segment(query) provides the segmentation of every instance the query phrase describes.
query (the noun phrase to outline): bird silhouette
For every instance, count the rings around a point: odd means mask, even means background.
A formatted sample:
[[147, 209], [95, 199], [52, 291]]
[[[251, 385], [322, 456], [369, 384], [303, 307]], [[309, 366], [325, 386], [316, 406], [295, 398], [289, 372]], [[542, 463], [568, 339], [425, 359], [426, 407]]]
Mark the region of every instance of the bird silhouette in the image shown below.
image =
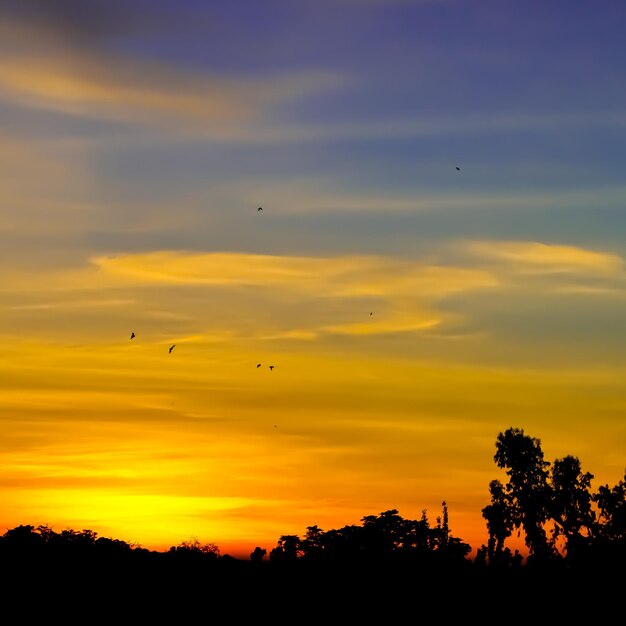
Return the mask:
[[256, 368], [257, 367], [258, 369], [261, 365], [261, 364], [262, 363], [257, 364]]
[[257, 211], [261, 211], [264, 209], [262, 207], [258, 207]]
[[274, 365], [270, 365], [269, 367], [270, 371], [271, 369], [272, 371], [275, 366]]
[[370, 316], [374, 315], [373, 314], [373, 312], [370, 312]]
[[136, 333], [132, 332], [130, 338], [131, 339], [135, 338], [135, 334]]
[[460, 171], [460, 167], [457, 166], [456, 169], [458, 171]]
[[169, 352], [170, 354], [175, 346], [175, 344], [173, 345], [169, 348]]

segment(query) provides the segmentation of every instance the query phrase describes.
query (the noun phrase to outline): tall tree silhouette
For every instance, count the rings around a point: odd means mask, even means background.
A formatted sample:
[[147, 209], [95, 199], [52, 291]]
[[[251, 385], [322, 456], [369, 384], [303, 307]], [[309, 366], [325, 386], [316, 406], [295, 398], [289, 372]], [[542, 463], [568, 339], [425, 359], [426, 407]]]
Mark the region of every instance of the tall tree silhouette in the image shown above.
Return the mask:
[[550, 463], [545, 461], [540, 440], [524, 434], [523, 429], [510, 428], [497, 436], [494, 459], [498, 467], [504, 469], [509, 478], [508, 483], [504, 485], [503, 494], [514, 528], [522, 528], [525, 534], [525, 542], [529, 550], [530, 555], [536, 559], [542, 559], [553, 555], [553, 550], [547, 537], [544, 525], [550, 514], [551, 488], [548, 481], [549, 475], [548, 470]]
[[324, 531], [316, 525], [306, 527], [307, 531], [305, 535], [305, 539], [301, 541], [301, 548], [307, 560], [318, 560], [324, 557], [325, 548], [326, 548], [324, 539], [325, 535]]
[[626, 542], [626, 472], [623, 479], [612, 488], [607, 485], [601, 486], [593, 497], [594, 502], [597, 504], [599, 512], [599, 519], [602, 524], [598, 531], [599, 535], [606, 540], [613, 541]]
[[441, 535], [441, 544], [444, 548], [448, 546], [450, 536], [449, 527], [449, 517], [447, 504], [445, 500], [442, 503], [442, 512]]
[[482, 510], [483, 517], [487, 520], [487, 525], [489, 536], [487, 551], [487, 555], [491, 563], [497, 562], [501, 561], [504, 553], [505, 543], [506, 539], [511, 536], [514, 523], [512, 516], [512, 510], [509, 505], [507, 493], [503, 484], [498, 480], [492, 480], [489, 485], [489, 489], [491, 496], [491, 504], [486, 506]]
[[578, 551], [583, 549], [594, 532], [596, 519], [592, 506], [593, 497], [590, 490], [591, 482], [593, 475], [587, 472], [583, 474], [579, 458], [569, 455], [561, 459], [555, 460], [550, 474], [552, 489], [551, 517], [554, 523], [553, 536], [555, 540], [563, 536], [567, 555], [571, 557]]

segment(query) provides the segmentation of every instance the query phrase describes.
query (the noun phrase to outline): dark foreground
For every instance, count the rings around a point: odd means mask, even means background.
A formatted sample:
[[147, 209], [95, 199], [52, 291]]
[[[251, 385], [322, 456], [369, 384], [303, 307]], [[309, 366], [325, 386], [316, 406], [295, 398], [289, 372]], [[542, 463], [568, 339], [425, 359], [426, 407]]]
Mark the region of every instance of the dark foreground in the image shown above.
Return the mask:
[[590, 620], [612, 623], [623, 613], [625, 570], [622, 562], [588, 564], [574, 569], [558, 562], [539, 567], [498, 568], [477, 566], [471, 561], [451, 567], [394, 562], [336, 563], [251, 561], [223, 557], [209, 561], [172, 561], [147, 553], [140, 559], [119, 561], [113, 558], [99, 560], [11, 558], [1, 562], [0, 618], [4, 624], [40, 624], [61, 621], [65, 624], [103, 624], [148, 623], [199, 624], [253, 621], [293, 624], [363, 624], [422, 623], [428, 621], [470, 620], [485, 623], [581, 624]]

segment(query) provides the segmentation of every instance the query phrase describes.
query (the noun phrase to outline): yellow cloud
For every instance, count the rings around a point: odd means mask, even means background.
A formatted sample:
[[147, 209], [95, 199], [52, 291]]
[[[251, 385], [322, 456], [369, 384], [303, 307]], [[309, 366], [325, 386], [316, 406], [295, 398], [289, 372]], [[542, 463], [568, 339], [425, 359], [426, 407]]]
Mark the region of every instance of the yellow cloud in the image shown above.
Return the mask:
[[182, 253], [165, 251], [142, 254], [94, 258], [93, 263], [106, 275], [117, 275], [123, 280], [142, 283], [159, 283], [209, 285], [284, 285], [299, 284], [304, 286], [313, 281], [327, 281], [333, 277], [343, 275], [360, 266], [370, 266], [374, 264], [374, 259], [345, 257], [333, 259], [248, 254], [244, 253], [208, 253], [204, 254]]
[[[130, 77], [117, 76], [101, 68], [90, 68], [72, 61], [65, 66], [57, 60], [50, 62], [36, 59], [0, 63], [0, 86], [8, 96], [29, 105], [54, 110], [84, 115], [114, 119], [134, 119], [138, 121], [143, 117], [147, 120], [164, 115], [190, 117], [197, 119], [225, 118], [230, 119], [250, 114], [251, 110], [242, 99], [236, 96], [235, 90], [217, 82], [211, 85], [207, 80], [202, 88], [192, 88], [192, 79], [180, 89], [165, 89], [156, 82], [152, 84], [144, 80], [134, 80]], [[171, 81], [185, 82], [172, 76]]]
[[569, 294], [594, 295], [624, 297], [625, 294], [623, 289], [607, 287], [580, 285], [571, 285], [567, 286], [558, 287], [554, 290], [559, 293]]
[[[164, 251], [94, 258], [89, 265], [66, 270], [9, 272], [0, 270], [1, 293], [11, 305], [0, 311], [0, 321], [5, 328], [13, 328], [15, 341], [21, 333], [47, 341], [45, 337], [65, 338], [79, 344], [96, 332], [100, 342], [105, 343], [141, 330], [142, 339], [155, 347], [175, 343], [191, 345], [229, 343], [240, 337], [262, 340], [279, 339], [309, 341], [335, 334], [359, 336], [404, 332], [421, 332], [447, 326], [463, 315], [444, 311], [439, 302], [451, 295], [491, 289], [500, 283], [487, 271], [379, 256], [302, 257], [233, 253], [192, 253]], [[81, 353], [73, 348], [74, 359]]]
[[624, 261], [622, 257], [614, 254], [594, 251], [574, 246], [551, 244], [529, 241], [524, 242], [506, 241], [474, 241], [467, 245], [470, 252], [478, 256], [511, 264], [518, 271], [528, 273], [564, 273], [568, 272], [614, 274], [622, 274], [624, 267]]
[[29, 106], [89, 117], [146, 124], [164, 124], [178, 128], [202, 128], [203, 124], [233, 122], [226, 133], [237, 132], [235, 122], [254, 119], [270, 104], [304, 96], [311, 92], [340, 84], [337, 78], [329, 73], [313, 72], [303, 75], [268, 76], [263, 79], [228, 79], [199, 73], [185, 72], [161, 65], [130, 62], [113, 64], [97, 58], [81, 58], [56, 54], [49, 57], [13, 57], [0, 62], [0, 88], [6, 98]]
[[417, 261], [407, 261], [386, 257], [363, 256], [323, 257], [303, 257], [230, 253], [211, 253], [201, 254], [170, 252], [166, 251], [113, 257], [98, 257], [92, 261], [105, 277], [119, 276], [120, 281], [138, 283], [166, 283], [182, 285], [226, 285], [277, 286], [335, 296], [382, 296], [386, 294], [411, 294], [415, 297], [440, 296], [456, 292], [496, 286], [499, 281], [487, 271], [426, 264]]
[[442, 322], [442, 316], [438, 317], [433, 314], [429, 316], [423, 316], [418, 313], [412, 316], [405, 313], [390, 316], [383, 321], [370, 324], [364, 323], [350, 323], [324, 327], [322, 331], [328, 333], [363, 335], [408, 332], [429, 329], [436, 327]]
[[340, 334], [345, 335], [370, 335], [421, 331], [434, 328], [445, 322], [446, 316], [435, 312], [429, 312], [415, 307], [415, 311], [393, 311], [380, 319], [371, 317], [367, 319], [375, 321], [355, 322], [349, 322], [331, 325], [325, 325], [304, 329], [291, 329], [269, 334], [263, 333], [259, 336], [264, 340], [289, 339], [311, 341], [319, 338], [324, 335]]

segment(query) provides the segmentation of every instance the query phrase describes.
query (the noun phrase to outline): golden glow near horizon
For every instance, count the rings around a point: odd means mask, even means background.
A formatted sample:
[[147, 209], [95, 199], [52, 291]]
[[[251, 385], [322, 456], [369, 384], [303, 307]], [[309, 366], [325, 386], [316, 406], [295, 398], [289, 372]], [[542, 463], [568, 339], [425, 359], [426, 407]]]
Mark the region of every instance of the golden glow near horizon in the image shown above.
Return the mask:
[[[390, 509], [417, 520], [425, 509], [433, 524], [448, 503], [451, 532], [477, 549], [488, 537], [481, 510], [488, 502], [490, 480], [503, 477], [493, 462], [497, 435], [512, 425], [541, 440], [547, 461], [573, 454], [594, 477], [593, 486], [618, 483], [626, 465], [626, 419], [624, 188], [620, 162], [624, 103], [613, 103], [616, 67], [602, 71], [617, 55], [599, 59], [583, 103], [561, 84], [570, 55], [550, 65], [535, 56], [540, 44], [511, 52], [491, 29], [509, 24], [508, 10], [476, 2], [456, 16], [444, 3], [366, 3], [336, 2], [284, 12], [281, 5], [232, 2], [211, 9], [191, 3], [146, 8], [132, 1], [82, 10], [26, 1], [0, 7], [0, 451], [0, 532], [23, 523], [91, 531], [159, 550], [193, 538], [218, 545], [222, 552], [246, 556], [258, 545], [270, 550], [282, 534], [305, 534], [307, 526], [335, 529]], [[480, 44], [448, 34], [465, 25], [468, 14]], [[563, 22], [547, 14], [548, 47]], [[251, 35], [261, 21], [268, 32], [262, 45]], [[515, 28], [536, 28], [521, 14]], [[473, 59], [470, 73], [458, 59]]]
[[480, 352], [498, 348], [487, 332], [464, 332], [460, 313], [451, 314], [441, 302], [448, 294], [507, 291], [506, 272], [497, 265], [479, 270], [371, 257], [304, 258], [263, 255], [173, 253], [169, 252], [99, 258], [78, 268], [2, 278], [4, 301], [2, 325], [6, 330], [2, 364], [3, 445], [0, 454], [5, 527], [26, 523], [94, 529], [102, 534], [161, 549], [193, 537], [218, 544], [224, 552], [244, 551], [286, 534], [304, 534], [307, 524], [329, 529], [359, 522], [361, 517], [396, 507], [404, 517], [418, 518], [426, 508], [434, 522], [444, 498], [448, 503], [453, 531], [475, 547], [486, 540], [480, 510], [487, 502], [488, 482], [500, 474], [492, 460], [496, 435], [512, 424], [543, 440], [547, 458], [576, 454], [602, 483], [617, 481], [621, 470], [620, 444], [606, 431], [579, 435], [586, 427], [590, 408], [610, 422], [623, 410], [623, 369], [587, 369], [581, 362], [543, 369], [542, 363], [492, 366], [480, 362]]

